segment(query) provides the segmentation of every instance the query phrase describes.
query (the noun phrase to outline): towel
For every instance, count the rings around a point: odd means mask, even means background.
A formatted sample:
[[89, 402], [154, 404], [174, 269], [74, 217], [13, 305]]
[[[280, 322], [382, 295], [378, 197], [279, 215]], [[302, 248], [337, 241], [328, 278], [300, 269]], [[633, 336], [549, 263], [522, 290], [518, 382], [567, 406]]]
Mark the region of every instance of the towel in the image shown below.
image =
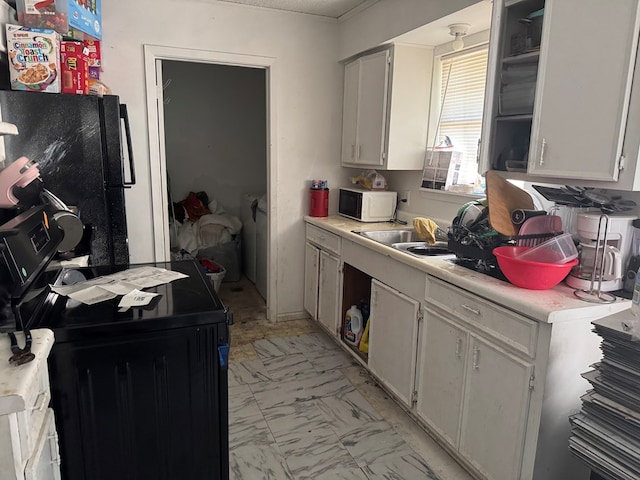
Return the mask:
[[428, 243], [429, 244], [434, 244], [436, 240], [435, 233], [439, 226], [433, 220], [426, 218], [421, 217], [417, 217], [413, 219], [413, 225], [418, 235], [419, 239]]

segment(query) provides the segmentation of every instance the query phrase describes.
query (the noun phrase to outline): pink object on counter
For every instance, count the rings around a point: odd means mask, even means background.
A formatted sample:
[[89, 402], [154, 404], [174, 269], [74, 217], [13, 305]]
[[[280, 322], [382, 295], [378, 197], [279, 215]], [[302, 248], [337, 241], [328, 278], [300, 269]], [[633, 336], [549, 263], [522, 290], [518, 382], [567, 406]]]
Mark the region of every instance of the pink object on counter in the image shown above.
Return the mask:
[[18, 204], [18, 200], [13, 194], [13, 189], [15, 186], [23, 188], [39, 177], [39, 173], [38, 164], [30, 161], [28, 158], [23, 156], [16, 160], [0, 172], [0, 208], [11, 208]]

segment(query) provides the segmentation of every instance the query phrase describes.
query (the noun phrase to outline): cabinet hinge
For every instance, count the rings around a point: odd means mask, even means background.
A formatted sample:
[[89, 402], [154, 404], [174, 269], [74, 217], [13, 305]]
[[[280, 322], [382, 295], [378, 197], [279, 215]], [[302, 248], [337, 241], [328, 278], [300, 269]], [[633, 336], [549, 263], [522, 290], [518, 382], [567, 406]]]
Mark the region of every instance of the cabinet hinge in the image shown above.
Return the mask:
[[386, 160], [386, 152], [383, 151], [381, 154], [381, 157], [382, 161]]
[[415, 391], [412, 391], [410, 400], [412, 405], [413, 405], [417, 404], [417, 400], [418, 392], [414, 390]]
[[392, 62], [392, 59], [390, 55], [388, 56], [387, 57], [387, 62], [390, 66]]
[[626, 157], [625, 155], [621, 155], [619, 159], [618, 170], [620, 171], [624, 170], [624, 169], [626, 165]]
[[421, 308], [417, 312], [417, 319], [419, 322], [424, 320], [424, 314]]
[[530, 377], [529, 384], [529, 388], [530, 390], [534, 390], [535, 384], [535, 374], [532, 373]]

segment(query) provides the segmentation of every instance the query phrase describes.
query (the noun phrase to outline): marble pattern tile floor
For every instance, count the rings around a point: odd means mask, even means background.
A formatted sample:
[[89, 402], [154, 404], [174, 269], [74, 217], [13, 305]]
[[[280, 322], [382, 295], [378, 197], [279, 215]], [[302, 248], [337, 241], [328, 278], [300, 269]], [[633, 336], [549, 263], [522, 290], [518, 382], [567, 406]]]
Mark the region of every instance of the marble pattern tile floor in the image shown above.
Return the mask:
[[305, 319], [274, 323], [266, 322], [264, 302], [250, 282], [245, 277], [239, 282], [223, 283], [219, 293], [222, 300], [234, 314], [235, 323], [231, 328], [231, 343], [229, 375], [229, 408], [230, 480], [471, 480], [470, 476], [445, 452], [386, 394], [357, 362], [346, 353], [312, 321]]

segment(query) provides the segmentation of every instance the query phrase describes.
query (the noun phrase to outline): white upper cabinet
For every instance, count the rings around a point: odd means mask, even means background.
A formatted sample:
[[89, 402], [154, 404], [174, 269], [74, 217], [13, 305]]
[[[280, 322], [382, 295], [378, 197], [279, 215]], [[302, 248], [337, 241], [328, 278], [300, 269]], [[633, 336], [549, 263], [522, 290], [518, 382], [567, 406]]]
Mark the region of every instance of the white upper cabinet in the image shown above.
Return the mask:
[[[639, 130], [632, 127], [639, 110], [631, 97], [636, 64], [639, 24], [639, 0], [618, 0], [611, 2], [595, 0], [495, 0], [494, 5], [481, 154], [481, 170], [500, 170], [509, 172], [506, 176], [537, 182], [579, 184], [626, 190], [640, 189], [640, 184], [636, 179]], [[518, 48], [518, 33], [523, 31], [523, 18], [532, 19], [533, 46], [523, 49]], [[538, 24], [542, 25], [538, 43], [535, 31]], [[542, 8], [543, 16], [535, 16]]]
[[382, 50], [362, 56], [345, 65], [342, 143], [341, 165], [352, 167], [367, 167], [390, 170], [422, 170], [426, 145], [433, 52], [431, 48], [402, 45], [393, 45]]

